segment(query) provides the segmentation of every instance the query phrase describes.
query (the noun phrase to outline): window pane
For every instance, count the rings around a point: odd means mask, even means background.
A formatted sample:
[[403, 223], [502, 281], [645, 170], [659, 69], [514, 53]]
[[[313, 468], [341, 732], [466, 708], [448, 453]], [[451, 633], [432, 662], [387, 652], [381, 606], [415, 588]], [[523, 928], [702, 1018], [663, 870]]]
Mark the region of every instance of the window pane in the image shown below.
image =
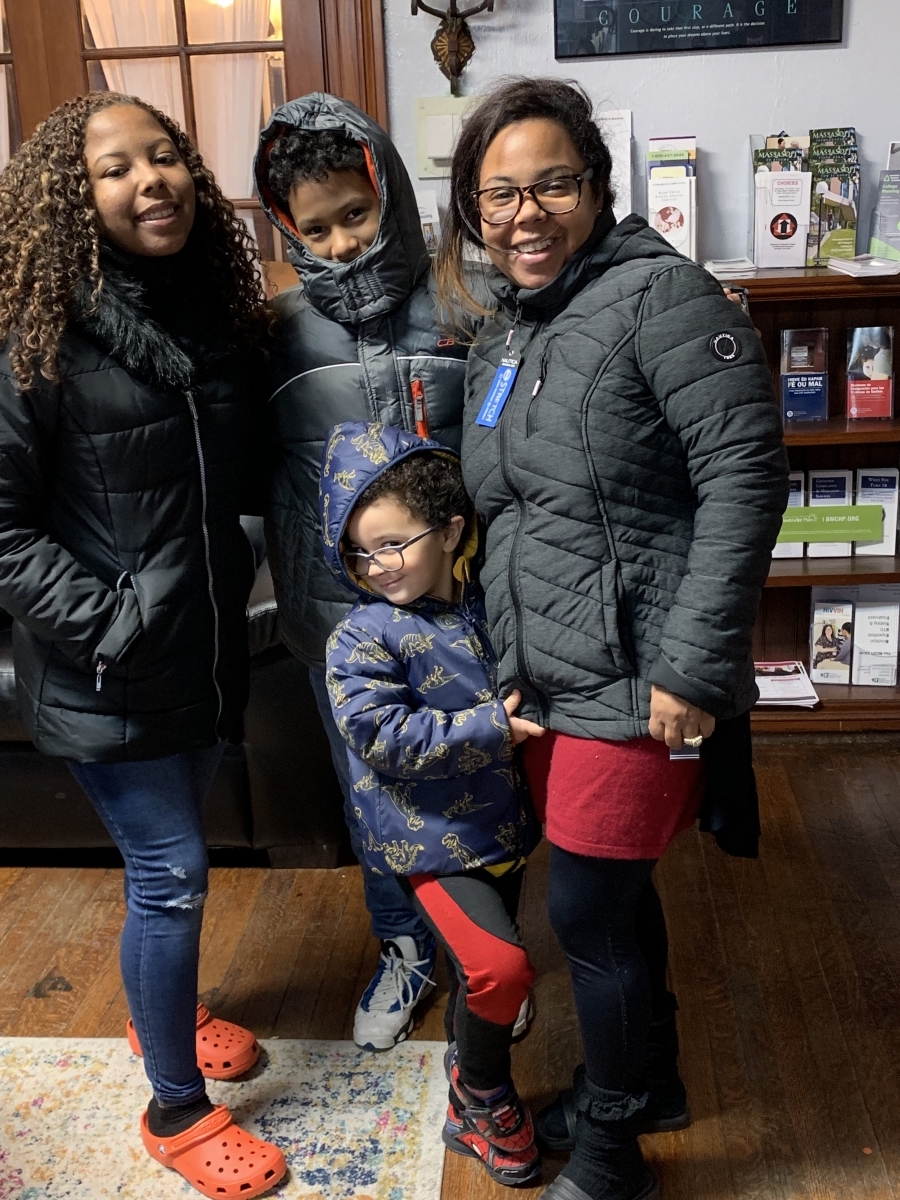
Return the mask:
[[188, 41], [193, 44], [272, 40], [280, 40], [282, 36], [281, 9], [281, 0], [185, 0], [185, 5]]
[[90, 47], [115, 47], [176, 45], [177, 41], [173, 0], [82, 0], [85, 44]]
[[191, 65], [199, 149], [226, 195], [233, 199], [246, 199], [253, 195], [252, 165], [260, 129], [283, 94], [283, 53], [204, 55], [192, 58]]
[[137, 59], [105, 60], [89, 63], [89, 81], [92, 89], [113, 91], [136, 96], [148, 102], [174, 119], [184, 129], [185, 124], [179, 60], [175, 58]]

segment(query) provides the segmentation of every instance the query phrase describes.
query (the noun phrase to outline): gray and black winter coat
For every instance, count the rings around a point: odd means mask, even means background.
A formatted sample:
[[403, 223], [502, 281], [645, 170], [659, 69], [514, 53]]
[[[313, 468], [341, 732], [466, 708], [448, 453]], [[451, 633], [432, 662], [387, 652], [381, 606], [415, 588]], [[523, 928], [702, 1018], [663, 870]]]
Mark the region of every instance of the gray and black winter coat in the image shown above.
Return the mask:
[[[13, 640], [20, 706], [28, 733], [43, 753], [84, 762], [152, 759], [205, 747], [238, 732], [248, 687], [246, 603], [254, 572], [252, 552], [239, 523], [252, 391], [250, 364], [217, 340], [202, 320], [187, 319], [188, 336], [178, 341], [147, 309], [148, 292], [156, 283], [167, 308], [197, 309], [197, 263], [145, 260], [107, 249], [102, 256], [103, 285], [95, 311], [86, 286], [78, 297], [59, 352], [58, 383], [36, 376], [32, 387], [21, 392], [13, 379], [7, 353], [0, 360], [0, 606], [14, 617]], [[202, 311], [213, 316], [216, 304], [208, 297]]]
[[[646, 734], [652, 683], [725, 720], [746, 712], [757, 698], [751, 654], [752, 627], [787, 498], [787, 465], [780, 420], [763, 349], [750, 321], [703, 269], [681, 256], [634, 214], [617, 225], [608, 209], [599, 217], [592, 235], [555, 280], [537, 291], [520, 290], [502, 276], [493, 281], [501, 311], [469, 356], [462, 458], [466, 484], [488, 526], [484, 584], [491, 637], [500, 661], [499, 687], [523, 689], [522, 715], [572, 736], [625, 740]], [[523, 356], [518, 378], [495, 429], [475, 424], [514, 323], [513, 349]]]
[[[332, 575], [323, 560], [318, 515], [319, 473], [323, 447], [332, 426], [347, 421], [378, 422], [416, 432], [415, 397], [424, 408], [429, 436], [457, 450], [460, 444], [466, 348], [441, 334], [435, 312], [434, 285], [412, 184], [396, 148], [379, 125], [347, 101], [316, 92], [277, 108], [262, 134], [254, 171], [264, 210], [285, 238], [303, 283], [277, 297], [278, 345], [272, 360], [270, 418], [274, 428], [275, 462], [267, 510], [266, 534], [283, 638], [291, 650], [308, 665], [324, 669], [326, 637], [356, 599]], [[290, 218], [267, 187], [266, 166], [273, 141], [295, 129], [341, 130], [368, 149], [383, 208], [376, 241], [357, 260], [344, 264], [315, 257], [302, 243]]]

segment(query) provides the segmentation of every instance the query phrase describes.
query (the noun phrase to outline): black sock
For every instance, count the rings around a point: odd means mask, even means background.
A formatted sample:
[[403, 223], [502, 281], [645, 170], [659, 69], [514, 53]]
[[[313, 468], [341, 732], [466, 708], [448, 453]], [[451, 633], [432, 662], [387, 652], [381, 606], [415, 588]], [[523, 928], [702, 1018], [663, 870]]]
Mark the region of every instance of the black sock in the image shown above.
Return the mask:
[[149, 1132], [156, 1137], [172, 1137], [183, 1132], [215, 1110], [204, 1091], [202, 1096], [188, 1103], [179, 1105], [161, 1105], [154, 1096], [149, 1103], [147, 1114]]

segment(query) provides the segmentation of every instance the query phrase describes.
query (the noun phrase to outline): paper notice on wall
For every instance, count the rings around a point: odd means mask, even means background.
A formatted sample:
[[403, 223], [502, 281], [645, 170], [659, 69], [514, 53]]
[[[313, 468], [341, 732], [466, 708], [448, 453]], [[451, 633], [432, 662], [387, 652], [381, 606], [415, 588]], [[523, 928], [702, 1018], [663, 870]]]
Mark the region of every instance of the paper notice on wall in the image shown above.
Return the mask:
[[423, 234], [429, 254], [435, 255], [440, 239], [440, 219], [437, 198], [434, 190], [416, 191], [417, 206]]
[[615, 193], [614, 213], [618, 222], [633, 211], [632, 183], [633, 158], [632, 149], [632, 112], [628, 110], [607, 110], [596, 114], [597, 121], [612, 158], [611, 185]]

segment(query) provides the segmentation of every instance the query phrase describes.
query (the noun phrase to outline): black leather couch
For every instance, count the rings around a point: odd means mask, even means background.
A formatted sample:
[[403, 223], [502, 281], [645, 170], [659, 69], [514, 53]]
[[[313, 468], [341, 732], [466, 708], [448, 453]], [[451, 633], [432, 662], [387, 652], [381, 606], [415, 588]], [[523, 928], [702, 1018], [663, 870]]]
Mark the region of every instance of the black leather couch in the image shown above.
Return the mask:
[[[247, 608], [251, 657], [251, 686], [242, 745], [228, 747], [206, 807], [207, 841], [212, 848], [267, 850], [271, 866], [330, 867], [346, 860], [347, 844], [339, 787], [332, 767], [328, 745], [305, 670], [280, 642], [271, 577], [263, 557], [261, 521], [249, 517], [243, 522], [257, 558], [257, 580]], [[0, 627], [0, 850], [65, 850], [108, 848], [113, 844], [90, 804], [62, 761], [39, 755], [28, 738], [17, 710], [9, 617], [2, 616]]]

